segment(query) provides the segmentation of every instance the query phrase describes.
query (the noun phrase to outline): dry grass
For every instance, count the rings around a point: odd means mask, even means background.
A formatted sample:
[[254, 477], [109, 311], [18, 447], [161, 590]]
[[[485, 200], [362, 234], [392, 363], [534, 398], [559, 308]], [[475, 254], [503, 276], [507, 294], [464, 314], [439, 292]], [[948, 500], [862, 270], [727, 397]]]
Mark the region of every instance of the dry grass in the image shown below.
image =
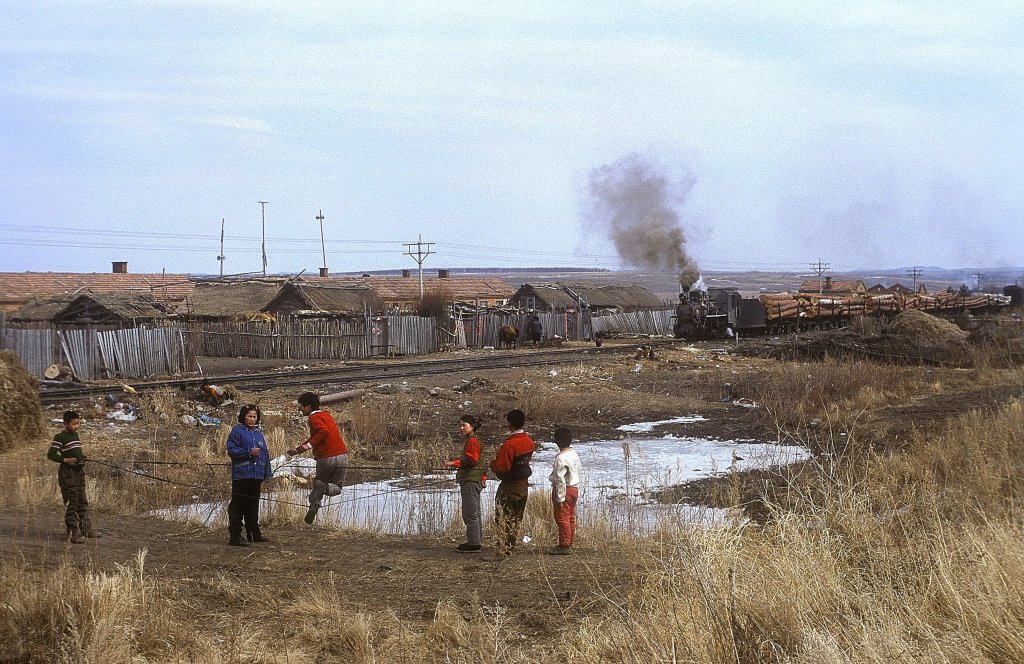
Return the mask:
[[[0, 661], [208, 662], [437, 661], [466, 662], [777, 662], [781, 663], [1024, 662], [1024, 530], [1021, 507], [1024, 460], [1024, 405], [1019, 399], [962, 414], [884, 454], [858, 443], [873, 425], [869, 414], [886, 404], [948, 389], [944, 375], [915, 367], [885, 367], [868, 363], [756, 364], [756, 371], [725, 365], [705, 370], [703, 388], [710, 395], [731, 381], [734, 395], [763, 403], [766, 423], [786, 440], [811, 445], [821, 453], [777, 493], [763, 496], [771, 517], [763, 526], [736, 523], [703, 529], [665, 522], [652, 539], [637, 539], [611, 520], [592, 519], [579, 542], [630, 573], [627, 584], [588, 576], [583, 559], [579, 578], [587, 603], [550, 603], [552, 621], [565, 627], [558, 633], [531, 638], [493, 595], [438, 603], [432, 618], [409, 619], [384, 606], [353, 606], [345, 600], [345, 579], [313, 575], [297, 592], [256, 597], [245, 583], [225, 576], [201, 579], [204, 593], [219, 598], [216, 610], [184, 595], [188, 588], [147, 572], [143, 553], [136, 563], [103, 574], [64, 562], [58, 569], [40, 569], [12, 557], [0, 565]], [[345, 408], [358, 433], [357, 457], [367, 459], [400, 449], [419, 467], [449, 456], [454, 432], [440, 424], [460, 411], [454, 398], [448, 409], [425, 405], [421, 394], [410, 392]], [[494, 393], [472, 395], [474, 411], [499, 414], [516, 404], [538, 424], [585, 421], [600, 416], [624, 421], [642, 417], [650, 402], [581, 367], [570, 379], [595, 388], [576, 394], [537, 374]], [[139, 440], [93, 435], [91, 454], [128, 461], [152, 458], [221, 463], [227, 425], [206, 431], [195, 443], [170, 445], [152, 428]], [[183, 500], [187, 492], [96, 464], [90, 470], [94, 502], [107, 509], [142, 510]], [[31, 512], [57, 500], [52, 464], [43, 460], [41, 448], [4, 456], [15, 472], [0, 488], [0, 499]], [[547, 491], [532, 491], [523, 532], [548, 542], [555, 539]], [[1019, 387], [1024, 384], [1020, 370], [992, 369], [972, 378]], [[283, 447], [300, 423], [283, 420], [267, 433], [274, 449]], [[166, 468], [161, 475], [195, 483], [196, 468]], [[226, 470], [213, 465], [208, 484], [227, 488]], [[178, 412], [178, 405], [153, 399], [152, 412]], [[724, 501], [739, 502], [739, 485], [722, 487]], [[462, 530], [454, 515], [449, 530]]]

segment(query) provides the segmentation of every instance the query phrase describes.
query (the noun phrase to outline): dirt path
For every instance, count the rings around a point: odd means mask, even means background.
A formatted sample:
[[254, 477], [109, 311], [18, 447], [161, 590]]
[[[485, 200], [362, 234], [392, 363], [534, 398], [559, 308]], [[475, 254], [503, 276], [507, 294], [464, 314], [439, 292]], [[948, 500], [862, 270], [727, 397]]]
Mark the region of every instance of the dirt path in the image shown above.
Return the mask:
[[146, 550], [145, 567], [148, 575], [171, 581], [203, 612], [215, 615], [230, 612], [238, 599], [218, 590], [209, 580], [224, 577], [240, 581], [255, 579], [283, 601], [301, 596], [318, 575], [323, 579], [332, 574], [340, 590], [339, 601], [352, 610], [370, 612], [389, 610], [404, 621], [431, 621], [439, 602], [449, 600], [461, 608], [469, 607], [473, 588], [483, 604], [500, 603], [526, 635], [549, 631], [551, 610], [572, 606], [574, 614], [585, 615], [585, 607], [615, 586], [628, 583], [628, 569], [611, 563], [608, 552], [580, 549], [575, 556], [545, 556], [543, 543], [523, 545], [510, 558], [493, 563], [487, 554], [458, 554], [454, 549], [456, 542], [427, 537], [388, 536], [352, 531], [336, 531], [298, 523], [282, 524], [264, 531], [273, 541], [245, 548], [229, 547], [224, 532], [165, 521], [155, 517], [96, 513], [95, 520], [104, 536], [79, 546], [65, 543], [60, 509], [50, 509], [32, 514], [12, 509], [0, 510], [0, 554], [9, 560], [31, 561], [31, 565], [58, 567], [65, 560], [84, 570], [114, 570], [118, 565], [135, 566], [141, 548]]

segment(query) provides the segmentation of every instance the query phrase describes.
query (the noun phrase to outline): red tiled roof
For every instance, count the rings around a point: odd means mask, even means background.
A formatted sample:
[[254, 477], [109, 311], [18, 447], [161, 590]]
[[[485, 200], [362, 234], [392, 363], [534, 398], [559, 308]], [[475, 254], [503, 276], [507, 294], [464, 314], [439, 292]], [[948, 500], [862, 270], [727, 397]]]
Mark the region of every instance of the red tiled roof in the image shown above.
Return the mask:
[[193, 289], [195, 284], [184, 274], [102, 273], [20, 272], [0, 272], [0, 308], [9, 309], [16, 308], [33, 298], [50, 297], [61, 295], [73, 295], [81, 292], [104, 293], [115, 293], [138, 292], [149, 294], [159, 301], [176, 302], [183, 300]]

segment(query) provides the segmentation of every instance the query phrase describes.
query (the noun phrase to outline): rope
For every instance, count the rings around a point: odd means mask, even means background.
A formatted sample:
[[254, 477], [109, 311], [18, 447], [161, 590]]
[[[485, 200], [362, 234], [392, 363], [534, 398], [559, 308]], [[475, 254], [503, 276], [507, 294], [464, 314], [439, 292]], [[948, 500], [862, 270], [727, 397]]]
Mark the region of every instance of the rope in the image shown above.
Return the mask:
[[[230, 489], [219, 487], [211, 487], [183, 482], [161, 477], [135, 469], [125, 468], [112, 463], [100, 460], [90, 459], [88, 463], [93, 463], [138, 476], [180, 487], [215, 493], [230, 493]], [[407, 491], [411, 491], [411, 488], [393, 488], [381, 492], [332, 501], [332, 504], [342, 504], [358, 500]], [[308, 503], [298, 503], [281, 499], [271, 498], [260, 495], [260, 500], [270, 503], [308, 507]], [[425, 482], [420, 488], [440, 486], [451, 482], [451, 478], [444, 478]]]

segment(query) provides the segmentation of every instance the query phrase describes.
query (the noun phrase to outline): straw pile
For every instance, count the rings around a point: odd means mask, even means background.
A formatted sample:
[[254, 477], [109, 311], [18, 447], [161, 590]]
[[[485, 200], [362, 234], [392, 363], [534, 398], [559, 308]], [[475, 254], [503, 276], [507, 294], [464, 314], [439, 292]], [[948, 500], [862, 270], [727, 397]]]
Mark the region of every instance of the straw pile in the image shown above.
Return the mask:
[[922, 346], [942, 346], [946, 345], [957, 346], [967, 337], [967, 333], [948, 321], [915, 309], [909, 309], [895, 316], [888, 328], [888, 333]]
[[2, 350], [0, 354], [0, 453], [31, 443], [38, 442], [45, 429], [36, 379], [22, 367], [16, 354], [9, 350]]

